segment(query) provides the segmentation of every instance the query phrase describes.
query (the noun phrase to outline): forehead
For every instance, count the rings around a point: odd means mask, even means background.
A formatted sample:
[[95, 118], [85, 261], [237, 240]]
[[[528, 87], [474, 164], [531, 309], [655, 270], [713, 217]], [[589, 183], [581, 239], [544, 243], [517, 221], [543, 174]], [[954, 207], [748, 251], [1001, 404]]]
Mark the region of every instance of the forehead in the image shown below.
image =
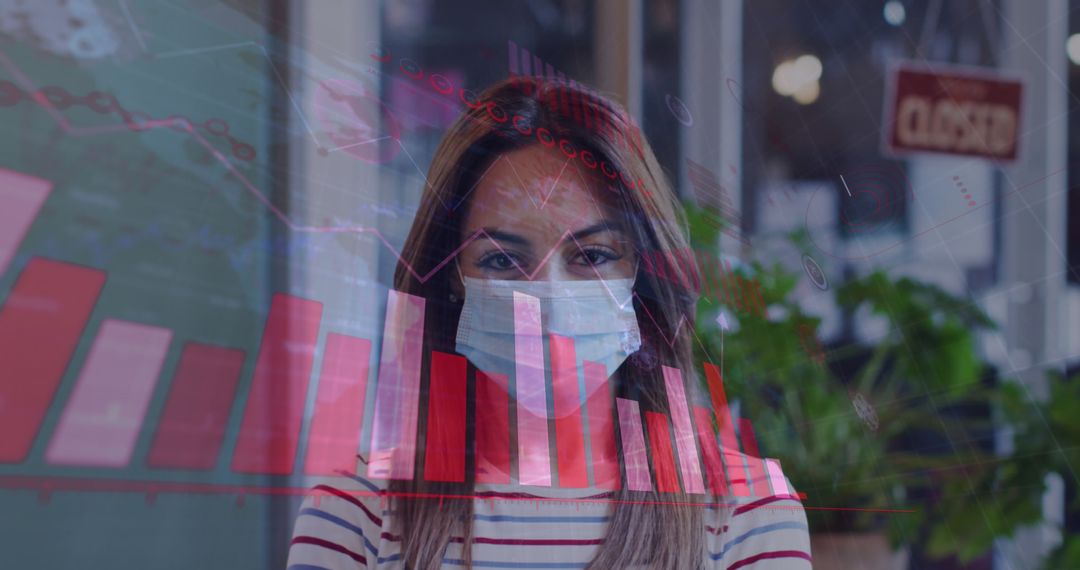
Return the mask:
[[467, 232], [486, 226], [545, 227], [561, 230], [571, 230], [577, 226], [606, 217], [615, 217], [615, 200], [613, 193], [601, 188], [597, 180], [576, 160], [568, 159], [557, 149], [534, 145], [498, 156], [480, 178], [473, 189], [464, 228]]

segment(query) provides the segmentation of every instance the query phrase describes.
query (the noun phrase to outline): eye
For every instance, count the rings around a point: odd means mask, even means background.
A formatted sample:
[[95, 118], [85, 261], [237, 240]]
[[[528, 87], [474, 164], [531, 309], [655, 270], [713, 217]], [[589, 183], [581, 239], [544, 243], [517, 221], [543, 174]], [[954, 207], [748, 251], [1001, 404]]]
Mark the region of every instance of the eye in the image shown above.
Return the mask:
[[519, 266], [523, 265], [519, 259], [513, 254], [497, 251], [486, 255], [478, 261], [476, 265], [484, 269], [495, 271], [505, 271], [516, 268], [515, 263]]
[[600, 266], [609, 262], [619, 260], [622, 256], [617, 253], [613, 250], [605, 247], [594, 246], [585, 248], [574, 258], [582, 260], [579, 264], [595, 267]]

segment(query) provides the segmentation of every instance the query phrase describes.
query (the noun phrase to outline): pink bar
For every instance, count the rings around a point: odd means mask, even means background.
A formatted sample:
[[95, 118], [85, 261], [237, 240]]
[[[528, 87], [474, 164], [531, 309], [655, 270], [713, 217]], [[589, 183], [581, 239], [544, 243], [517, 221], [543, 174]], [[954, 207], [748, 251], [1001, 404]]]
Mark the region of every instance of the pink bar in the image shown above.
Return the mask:
[[616, 490], [621, 486], [617, 450], [614, 431], [612, 396], [608, 381], [608, 376], [604, 365], [584, 360], [583, 369], [586, 392], [589, 396], [586, 403], [588, 418], [588, 426], [593, 472], [593, 484], [599, 489]]
[[674, 432], [674, 436], [683, 483], [687, 493], [704, 493], [704, 485], [693, 427], [680, 370], [666, 366], [662, 366]]
[[517, 404], [517, 423], [519, 474], [519, 485], [551, 486], [551, 468], [547, 414], [547, 401], [540, 305], [538, 298], [514, 291], [513, 301], [515, 316], [515, 360], [516, 364], [515, 393]]
[[21, 243], [23, 238], [37, 216], [52, 188], [52, 182], [9, 170], [0, 168], [0, 277], [4, 274]]
[[157, 379], [173, 333], [166, 329], [107, 318], [102, 324], [53, 435], [45, 454], [48, 463], [62, 465], [121, 467], [128, 465]]
[[371, 348], [370, 340], [329, 332], [326, 337], [317, 397], [309, 436], [304, 469], [305, 474], [333, 475], [342, 470], [351, 473], [355, 472], [365, 405]]
[[321, 319], [322, 305], [317, 302], [279, 293], [273, 296], [263, 335], [232, 461], [231, 470], [242, 473], [289, 474], [293, 471]]
[[782, 496], [787, 495], [791, 495], [790, 489], [787, 485], [786, 481], [781, 469], [780, 462], [775, 459], [766, 458], [765, 462], [772, 488], [773, 495]]
[[623, 449], [623, 456], [626, 470], [627, 488], [634, 491], [649, 491], [652, 487], [641, 419], [638, 402], [621, 398], [616, 398]]
[[369, 477], [388, 479], [413, 479], [415, 472], [415, 457], [425, 312], [425, 302], [423, 298], [397, 291], [391, 290], [388, 295], [375, 405], [370, 457], [367, 473]]
[[508, 56], [509, 70], [511, 77], [515, 76], [521, 73], [518, 61], [518, 51], [519, 49], [516, 43], [511, 40], [508, 43]]
[[165, 407], [158, 425], [147, 461], [150, 468], [211, 470], [217, 463], [246, 354], [240, 350], [192, 342], [185, 345], [170, 388]]

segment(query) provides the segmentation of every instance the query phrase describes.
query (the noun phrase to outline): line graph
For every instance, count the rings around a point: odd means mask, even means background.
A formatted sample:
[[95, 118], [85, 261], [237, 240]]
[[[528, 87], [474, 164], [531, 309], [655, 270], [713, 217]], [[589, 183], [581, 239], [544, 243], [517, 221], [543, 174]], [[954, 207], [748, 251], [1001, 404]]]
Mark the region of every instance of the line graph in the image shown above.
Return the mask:
[[[46, 96], [40, 92], [28, 76], [19, 69], [4, 52], [0, 52], [0, 67], [8, 71], [14, 79], [55, 122], [67, 135], [78, 137], [128, 131], [135, 131], [165, 128], [190, 136], [209, 153], [261, 204], [281, 223], [294, 233], [369, 234], [379, 240], [382, 244], [407, 271], [424, 284], [451, 262], [470, 244], [477, 239], [490, 237], [482, 228], [465, 239], [461, 245], [452, 251], [426, 273], [420, 274], [401, 254], [377, 228], [358, 225], [332, 226], [298, 224], [294, 222], [278, 207], [223, 154], [211, 145], [209, 141], [194, 129], [190, 123], [173, 119], [149, 119], [135, 125], [106, 125], [91, 127], [81, 127], [73, 125], [63, 116]], [[527, 272], [514, 262], [515, 267], [525, 279], [532, 280], [568, 237], [581, 249], [581, 245], [573, 237], [570, 230], [566, 230], [554, 246], [543, 257], [533, 272]], [[670, 338], [666, 335], [644, 303], [640, 303], [647, 316], [660, 332], [665, 342], [672, 346], [676, 343], [681, 330], [691, 319], [685, 315], [681, 315]], [[616, 299], [621, 307], [639, 297], [635, 291], [631, 299]], [[495, 247], [505, 253], [496, 240], [491, 240]], [[553, 185], [544, 200], [545, 204], [553, 191]]]
[[[184, 125], [173, 119], [156, 120], [147, 118], [136, 126], [129, 125], [94, 127], [74, 127], [53, 105], [49, 99], [35, 89], [30, 81], [10, 60], [5, 54], [0, 53], [0, 64], [12, 74], [24, 88], [33, 93], [34, 101], [45, 110], [61, 129], [70, 136], [93, 136], [107, 132], [150, 130], [166, 126], [177, 132], [186, 132], [202, 145], [212, 151], [213, 156], [275, 215], [281, 222], [294, 231], [305, 233], [373, 233], [393, 252], [399, 261], [403, 261], [400, 255], [376, 229], [359, 226], [310, 226], [293, 223], [281, 210], [276, 208], [224, 155], [210, 147], [208, 141], [189, 125]], [[282, 436], [266, 435], [270, 423], [267, 419], [258, 417], [248, 422], [246, 412], [244, 423], [240, 428], [240, 436], [242, 440], [255, 443], [238, 444], [233, 457], [233, 469], [238, 472], [271, 473], [291, 473], [293, 466], [292, 460], [296, 453], [299, 434], [295, 420], [290, 420], [286, 430], [290, 433]], [[670, 442], [672, 436], [669, 421], [675, 419], [651, 412], [645, 412], [647, 421], [642, 425], [639, 417], [639, 425], [642, 429], [649, 428], [649, 441], [654, 447], [661, 448], [665, 458], [664, 465], [664, 482], [661, 486], [663, 490], [673, 491], [678, 483], [673, 452], [684, 453], [687, 448], [685, 440], [688, 426], [683, 416], [676, 420], [674, 440], [677, 445], [664, 447], [664, 442]], [[63, 412], [63, 418], [75, 417], [76, 412], [89, 411], [108, 420], [117, 414], [130, 412], [140, 416], [145, 410], [145, 401], [95, 401], [84, 397], [71, 404], [73, 412]], [[156, 366], [160, 366], [160, 360], [164, 354], [164, 347], [172, 340], [167, 330], [154, 328], [154, 345], [148, 352], [148, 359], [138, 382], [143, 391], [135, 396], [144, 397], [146, 389], [156, 381]], [[60, 441], [59, 450], [46, 452], [59, 465], [72, 465], [83, 464], [88, 458], [84, 455], [79, 455], [75, 434], [78, 430], [78, 423], [75, 427], [65, 428], [54, 436], [54, 441]], [[296, 344], [304, 345], [302, 352], [306, 353], [315, 349], [311, 346], [315, 343], [309, 327], [303, 339], [296, 340], [289, 346], [290, 342], [277, 333], [268, 333], [260, 352], [260, 360], [264, 360], [261, 355], [263, 350], [297, 351]], [[142, 427], [141, 420], [137, 426], [127, 425], [112, 435], [121, 435], [125, 442], [111, 450], [106, 468], [124, 464], [130, 459], [131, 451], [130, 438]], [[90, 386], [87, 390], [98, 387], [109, 380], [109, 370], [116, 365], [106, 362], [86, 373], [85, 379], [80, 378], [77, 386]], [[116, 326], [131, 339], [150, 329], [147, 325], [114, 321], [110, 329], [101, 333], [106, 340], [116, 335]], [[271, 454], [268, 458], [255, 458], [252, 449], [260, 447], [259, 442], [272, 441], [284, 438], [285, 451], [278, 455]], [[179, 489], [183, 488], [154, 482], [135, 482], [131, 488], [146, 490], [147, 496], [153, 496], [162, 489]], [[440, 268], [454, 259], [462, 248], [458, 248], [433, 269], [422, 276], [412, 267], [405, 264], [418, 279], [426, 281]], [[68, 483], [57, 483], [62, 479], [70, 483], [70, 479], [46, 478], [38, 488], [46, 494], [57, 487]], [[671, 339], [665, 337], [666, 342], [673, 345], [687, 319], [681, 316]], [[232, 492], [241, 486], [222, 485], [214, 487], [200, 487], [204, 489], [218, 489], [222, 492]], [[317, 329], [320, 317], [311, 315], [314, 309], [308, 308], [300, 311], [309, 314], [306, 320], [314, 322]], [[685, 475], [693, 471], [679, 455], [679, 471]], [[303, 304], [315, 302], [285, 297], [277, 300]], [[486, 237], [486, 232], [480, 231], [470, 237], [462, 247], [475, 239]], [[7, 477], [0, 485], [7, 483], [14, 485], [21, 484], [22, 479]], [[207, 461], [206, 456], [198, 459], [191, 459], [184, 465], [189, 467], [196, 463]], [[266, 391], [271, 391], [268, 380], [256, 383]], [[269, 487], [248, 487], [252, 493], [260, 493]], [[558, 243], [563, 244], [567, 238], [574, 239], [568, 230], [560, 239]], [[296, 418], [295, 408], [283, 412], [287, 417]], [[736, 475], [731, 478], [732, 483], [740, 481], [745, 485], [747, 480]], [[210, 418], [201, 420], [216, 426], [220, 419]], [[619, 301], [621, 306], [633, 301], [635, 295]], [[536, 273], [522, 271], [522, 275], [531, 280]], [[308, 388], [305, 382], [291, 382], [303, 389]], [[551, 186], [540, 208], [555, 189]], [[554, 252], [553, 248], [544, 258], [545, 263]], [[190, 405], [181, 403], [177, 405], [183, 410]], [[260, 407], [249, 399], [248, 406]], [[651, 320], [653, 316], [645, 307], [645, 312]], [[166, 459], [160, 467], [166, 467], [170, 460]], [[193, 419], [189, 418], [179, 423], [190, 423]], [[339, 441], [331, 448], [340, 449]], [[39, 262], [44, 263], [48, 261], [35, 259], [32, 263]], [[103, 282], [105, 272], [99, 271]], [[716, 483], [710, 483], [710, 488], [716, 488]], [[268, 318], [267, 330], [272, 329]], [[720, 457], [729, 458], [730, 454], [726, 453]], [[278, 344], [278, 349], [267, 348]], [[763, 470], [770, 475], [774, 470]], [[316, 464], [320, 464], [320, 460], [311, 460]], [[256, 376], [260, 376], [257, 367]], [[574, 240], [577, 247], [582, 247]], [[699, 410], [695, 408], [696, 415]], [[310, 368], [311, 362], [306, 367]]]

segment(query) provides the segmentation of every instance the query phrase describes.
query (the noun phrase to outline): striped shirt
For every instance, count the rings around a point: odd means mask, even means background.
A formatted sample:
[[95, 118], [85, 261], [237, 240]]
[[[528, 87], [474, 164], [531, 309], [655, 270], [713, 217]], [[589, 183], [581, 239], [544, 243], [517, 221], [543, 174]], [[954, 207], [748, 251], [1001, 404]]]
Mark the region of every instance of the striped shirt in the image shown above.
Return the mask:
[[[478, 484], [474, 501], [473, 567], [512, 570], [585, 568], [595, 556], [607, 532], [611, 502], [580, 500], [588, 496], [602, 495], [602, 491], [529, 487], [529, 496], [516, 487]], [[402, 568], [400, 537], [393, 535], [392, 514], [384, 497], [385, 483], [356, 476], [342, 476], [317, 484], [298, 512], [287, 565], [290, 570], [345, 569], [385, 570]], [[721, 507], [703, 506], [708, 569], [801, 570], [812, 568], [806, 515], [797, 497], [790, 495], [759, 497], [725, 497]], [[443, 560], [442, 568], [464, 568], [461, 540], [449, 542]]]

